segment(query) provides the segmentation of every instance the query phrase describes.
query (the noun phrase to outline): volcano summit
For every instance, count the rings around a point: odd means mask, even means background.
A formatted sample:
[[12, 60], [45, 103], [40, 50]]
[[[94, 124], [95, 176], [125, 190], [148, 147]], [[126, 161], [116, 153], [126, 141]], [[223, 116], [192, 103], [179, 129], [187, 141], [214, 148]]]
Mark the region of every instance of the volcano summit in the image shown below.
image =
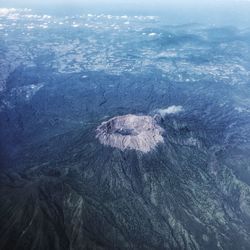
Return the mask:
[[129, 149], [134, 149], [146, 153], [150, 151], [156, 147], [158, 143], [163, 143], [164, 141], [162, 134], [164, 130], [159, 126], [154, 118], [150, 116], [144, 116], [128, 114], [128, 115], [114, 117], [109, 120], [102, 123], [96, 130], [97, 134], [96, 136], [102, 144], [107, 145], [118, 148], [122, 150]]

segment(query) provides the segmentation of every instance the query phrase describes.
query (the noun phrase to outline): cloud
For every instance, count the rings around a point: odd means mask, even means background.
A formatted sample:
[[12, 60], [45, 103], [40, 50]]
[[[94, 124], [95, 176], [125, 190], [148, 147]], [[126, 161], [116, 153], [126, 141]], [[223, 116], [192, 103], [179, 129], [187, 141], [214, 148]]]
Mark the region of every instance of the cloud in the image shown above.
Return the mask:
[[177, 0], [173, 1], [169, 0], [136, 0], [138, 1], [130, 0], [91, 0], [93, 1], [87, 0], [52, 0], [54, 1], [48, 0], [39, 0], [35, 1], [31, 0], [1, 0], [1, 5], [5, 5], [20, 4], [24, 5], [26, 4], [39, 5], [43, 4], [54, 5], [62, 5], [67, 4], [72, 5], [76, 4], [81, 5], [117, 5], [117, 6], [121, 5], [125, 5], [133, 7], [134, 6], [138, 6], [138, 5], [142, 7], [146, 5], [147, 6], [153, 7], [158, 6], [189, 6], [190, 4], [194, 5], [215, 4], [221, 3], [225, 4], [230, 3], [249, 2], [250, 0], [205, 0], [201, 1], [197, 0]]
[[182, 106], [178, 106], [172, 105], [174, 106], [170, 106], [164, 109], [158, 109], [157, 112], [158, 113], [163, 117], [165, 117], [165, 116], [170, 114], [174, 114], [184, 111], [183, 107]]

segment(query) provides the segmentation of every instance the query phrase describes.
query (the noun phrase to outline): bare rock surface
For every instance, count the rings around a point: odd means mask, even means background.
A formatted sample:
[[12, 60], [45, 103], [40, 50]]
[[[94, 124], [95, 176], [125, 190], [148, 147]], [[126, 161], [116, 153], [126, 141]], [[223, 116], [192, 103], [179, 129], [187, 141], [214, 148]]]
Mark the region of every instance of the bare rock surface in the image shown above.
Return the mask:
[[159, 126], [154, 118], [150, 116], [140, 115], [135, 115], [129, 114], [127, 115], [114, 117], [109, 120], [102, 123], [96, 130], [97, 134], [96, 136], [102, 144], [107, 145], [118, 148], [122, 150], [128, 149], [132, 149], [140, 151], [146, 153], [150, 151], [156, 147], [158, 143], [163, 143], [164, 141], [162, 134], [164, 130]]

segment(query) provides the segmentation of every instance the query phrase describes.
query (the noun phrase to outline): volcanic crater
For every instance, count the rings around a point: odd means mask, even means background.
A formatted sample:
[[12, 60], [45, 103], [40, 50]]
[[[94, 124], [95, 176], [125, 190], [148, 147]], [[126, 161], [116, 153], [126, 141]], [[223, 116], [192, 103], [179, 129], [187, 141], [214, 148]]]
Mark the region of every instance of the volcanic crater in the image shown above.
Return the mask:
[[140, 115], [126, 114], [128, 115], [118, 116], [114, 117], [102, 123], [96, 130], [96, 136], [99, 140], [101, 144], [117, 148], [123, 151], [127, 149], [140, 151], [144, 153], [147, 153], [154, 149], [158, 144], [165, 142], [162, 135], [164, 131], [163, 128], [158, 125], [156, 120], [153, 116]]

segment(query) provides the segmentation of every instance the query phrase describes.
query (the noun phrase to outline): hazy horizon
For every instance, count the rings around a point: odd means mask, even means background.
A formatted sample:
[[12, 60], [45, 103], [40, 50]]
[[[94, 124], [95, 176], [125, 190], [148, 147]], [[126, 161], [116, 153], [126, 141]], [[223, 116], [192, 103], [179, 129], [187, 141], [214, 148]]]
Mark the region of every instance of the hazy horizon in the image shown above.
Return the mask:
[[0, 1], [0, 7], [15, 8], [30, 8], [36, 11], [45, 12], [52, 14], [63, 14], [67, 15], [92, 12], [96, 13], [127, 14], [158, 15], [166, 17], [171, 23], [181, 24], [193, 22], [226, 25], [239, 25], [248, 26], [249, 21], [250, 1], [236, 0], [225, 1], [221, 0], [213, 1], [207, 0], [201, 3], [201, 2], [194, 0], [187, 1], [179, 0], [174, 2], [159, 0], [152, 1], [138, 0], [136, 3], [130, 0], [127, 1], [123, 0], [101, 0], [87, 1], [71, 0], [73, 1], [65, 0], [56, 0], [52, 3], [47, 0], [33, 2], [29, 0], [25, 0], [21, 2], [16, 0], [9, 1], [5, 0]]

